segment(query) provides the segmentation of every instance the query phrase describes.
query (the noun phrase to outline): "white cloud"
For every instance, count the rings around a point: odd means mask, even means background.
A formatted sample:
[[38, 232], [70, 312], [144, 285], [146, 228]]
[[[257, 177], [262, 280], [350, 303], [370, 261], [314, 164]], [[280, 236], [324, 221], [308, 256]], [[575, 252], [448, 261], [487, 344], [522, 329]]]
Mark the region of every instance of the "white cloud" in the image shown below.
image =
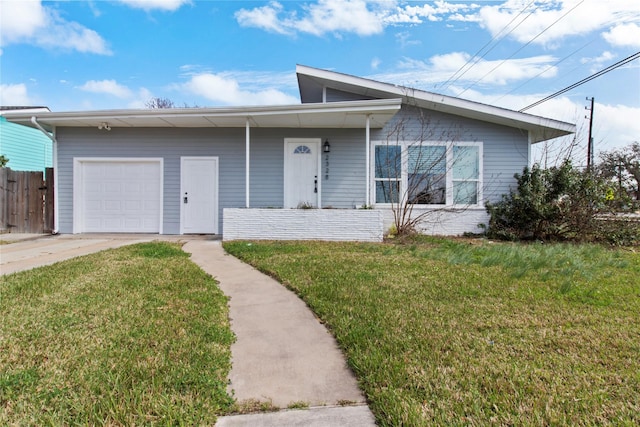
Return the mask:
[[39, 1], [29, 1], [8, 0], [0, 2], [0, 35], [1, 44], [4, 45], [26, 38], [32, 37], [37, 31], [44, 28], [47, 23], [47, 14]]
[[610, 31], [603, 33], [603, 36], [607, 42], [614, 46], [640, 48], [640, 26], [634, 23], [630, 23], [628, 24], [623, 24], [613, 27]]
[[108, 94], [120, 98], [124, 99], [129, 98], [134, 94], [129, 88], [118, 83], [114, 80], [103, 80], [99, 81], [93, 80], [89, 80], [83, 85], [78, 88], [84, 91], [95, 93]]
[[594, 109], [594, 142], [596, 152], [602, 150], [608, 150], [614, 147], [621, 147], [629, 144], [635, 141], [640, 141], [640, 122], [637, 117], [640, 117], [640, 107], [632, 107], [624, 105], [616, 105], [600, 104], [596, 102]]
[[404, 48], [415, 45], [420, 45], [422, 41], [413, 39], [412, 40], [409, 32], [401, 32], [396, 34], [395, 33], [396, 42], [400, 44], [401, 48], [405, 49]]
[[124, 85], [118, 83], [114, 80], [90, 80], [81, 86], [76, 86], [76, 88], [88, 93], [108, 96], [95, 96], [90, 99], [84, 99], [82, 102], [82, 109], [100, 109], [121, 108], [144, 109], [148, 101], [152, 99], [154, 95], [151, 91], [144, 87], [134, 88], [130, 88]]
[[615, 58], [615, 55], [609, 51], [604, 51], [601, 55], [597, 57], [583, 58], [581, 59], [581, 63], [585, 64], [590, 63], [600, 63], [608, 62]]
[[142, 9], [146, 11], [154, 10], [155, 9], [165, 11], [174, 11], [178, 9], [182, 6], [186, 4], [190, 4], [192, 0], [119, 0], [119, 2], [124, 4], [130, 7], [135, 8]]
[[0, 105], [7, 106], [28, 106], [33, 105], [32, 99], [30, 97], [27, 92], [27, 88], [25, 84], [21, 83], [19, 84], [0, 84]]
[[383, 62], [378, 57], [374, 57], [371, 61], [371, 68], [374, 69], [378, 69], [379, 65]]
[[239, 24], [246, 27], [256, 27], [268, 31], [283, 34], [307, 33], [319, 36], [329, 33], [351, 32], [362, 36], [382, 33], [383, 29], [383, 17], [390, 4], [396, 4], [394, 2], [355, 0], [320, 0], [316, 3], [303, 6], [303, 16], [299, 17], [295, 12], [286, 12], [280, 3], [273, 1], [267, 5], [251, 9], [242, 9], [236, 12], [235, 16]]
[[[640, 22], [640, 11], [636, 2], [628, 0], [610, 0], [606, 1], [594, 0], [555, 0], [537, 1], [523, 12], [523, 6], [528, 6], [528, 2], [524, 2], [520, 0], [508, 0], [501, 4], [482, 7], [476, 16], [479, 20], [481, 26], [487, 29], [493, 36], [513, 30], [509, 36], [522, 43], [528, 42], [535, 38], [533, 43], [546, 45], [557, 42], [568, 36], [580, 36], [598, 30], [605, 30], [620, 23], [631, 21]], [[507, 31], [503, 29], [508, 26]]]
[[285, 23], [280, 21], [279, 14], [284, 10], [281, 4], [277, 2], [270, 2], [269, 4], [264, 6], [255, 8], [250, 10], [242, 9], [235, 13], [235, 17], [240, 25], [246, 27], [256, 27], [271, 32], [282, 34], [290, 34], [293, 32], [291, 28], [287, 28]]
[[[378, 9], [378, 3], [361, 0], [321, 0], [316, 4], [307, 8], [308, 15], [296, 24], [299, 31], [320, 35], [330, 32], [352, 32], [362, 36], [369, 35], [378, 34], [383, 31], [383, 27]], [[371, 11], [369, 5], [373, 6]]]
[[602, 34], [612, 45], [635, 46], [639, 43], [640, 12], [634, 0], [537, 0], [533, 2], [521, 0], [508, 0], [500, 2], [469, 3], [465, 2], [453, 3], [441, 0], [433, 2], [401, 2], [397, 0], [319, 0], [313, 3], [307, 3], [294, 9], [300, 3], [272, 1], [265, 5], [249, 9], [241, 9], [234, 15], [241, 26], [258, 28], [280, 34], [293, 35], [300, 32], [321, 36], [331, 32], [336, 34], [349, 32], [364, 36], [382, 33], [387, 26], [412, 26], [429, 22], [445, 21], [454, 22], [475, 22], [495, 36], [505, 34], [521, 43], [530, 42], [550, 46], [557, 45], [566, 36], [583, 36], [594, 31], [608, 31]]
[[609, 51], [605, 51], [600, 55], [596, 57], [589, 57], [583, 58], [579, 61], [583, 64], [590, 64], [590, 72], [594, 73], [602, 69], [605, 65], [608, 66], [616, 56], [616, 55]]
[[127, 108], [137, 109], [141, 109], [146, 108], [147, 102], [149, 102], [154, 96], [151, 91], [143, 87], [137, 91], [135, 95], [135, 99], [131, 100], [127, 105]]
[[[640, 108], [626, 105], [617, 105], [601, 104], [596, 102], [594, 109], [594, 123], [593, 127], [594, 147], [596, 153], [622, 147], [640, 139], [640, 123], [637, 119], [640, 115]], [[581, 164], [586, 163], [586, 142], [588, 138], [588, 120], [585, 113], [586, 101], [582, 100], [575, 101], [567, 97], [561, 96], [550, 100], [526, 111], [528, 113], [576, 124], [577, 130], [576, 138], [579, 145], [574, 149], [574, 158]], [[496, 102], [497, 93], [486, 94], [476, 91], [469, 91], [464, 94], [466, 98], [487, 104], [496, 105], [516, 111], [546, 97], [548, 93], [517, 95], [513, 94], [501, 96]], [[562, 146], [566, 149], [574, 137], [570, 136], [563, 139], [554, 140], [551, 144], [555, 145], [555, 153], [564, 153]], [[536, 144], [537, 149], [541, 150], [542, 144]], [[549, 161], [555, 160], [549, 157]]]
[[437, 83], [443, 83], [464, 67], [463, 71], [458, 74], [457, 85], [463, 85], [467, 83], [474, 83], [482, 79], [481, 84], [503, 85], [534, 77], [547, 78], [554, 77], [557, 73], [557, 67], [552, 65], [556, 60], [554, 56], [544, 55], [503, 61], [499, 60], [490, 61], [482, 59], [470, 68], [464, 66], [471, 57], [467, 52], [455, 52], [447, 54], [433, 56], [427, 61], [423, 61], [406, 58], [398, 65], [406, 71], [373, 76], [371, 78], [418, 88], [432, 86]]
[[453, 16], [460, 17], [454, 20], [469, 20], [461, 17], [460, 12], [467, 12], [479, 8], [478, 5], [465, 3], [461, 4], [449, 3], [441, 0], [433, 3], [428, 3], [421, 5], [408, 5], [402, 8], [398, 7], [393, 14], [391, 13], [384, 17], [384, 23], [397, 24], [406, 23], [411, 24], [422, 23], [426, 20], [432, 22], [441, 21], [445, 19], [449, 19]]
[[271, 88], [265, 88], [249, 90], [241, 87], [237, 80], [227, 75], [223, 74], [204, 73], [192, 76], [188, 82], [173, 87], [176, 89], [183, 90], [189, 93], [203, 97], [207, 99], [223, 105], [270, 105], [295, 104], [300, 103], [298, 99], [279, 90]]
[[0, 45], [6, 45], [16, 43], [28, 43], [47, 48], [59, 48], [106, 55], [112, 54], [106, 42], [96, 31], [87, 28], [76, 22], [66, 20], [59, 15], [55, 9], [43, 6], [40, 1], [3, 0], [0, 4], [1, 8], [0, 19]]
[[108, 55], [112, 53], [107, 46], [105, 40], [95, 31], [84, 27], [76, 22], [70, 22], [59, 19], [57, 19], [49, 23], [47, 30], [38, 34], [35, 39], [37, 44], [46, 47], [63, 47], [61, 48], [76, 50], [80, 52], [102, 54]]

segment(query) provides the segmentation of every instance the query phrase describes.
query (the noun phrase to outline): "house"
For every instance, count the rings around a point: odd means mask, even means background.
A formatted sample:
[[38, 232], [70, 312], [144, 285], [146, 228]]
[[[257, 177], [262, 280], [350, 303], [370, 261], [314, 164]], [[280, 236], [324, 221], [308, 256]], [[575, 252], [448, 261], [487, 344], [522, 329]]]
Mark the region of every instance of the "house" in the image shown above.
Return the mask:
[[399, 206], [410, 206], [411, 215], [426, 214], [418, 226], [424, 233], [453, 235], [479, 231], [478, 224], [487, 223], [486, 200], [497, 201], [515, 185], [514, 175], [529, 164], [532, 144], [573, 133], [576, 125], [460, 99], [300, 65], [296, 69], [302, 104], [249, 107], [22, 113], [7, 115], [8, 120], [49, 130], [54, 133], [54, 166], [56, 173], [56, 225], [60, 233], [129, 232], [171, 234], [222, 234], [225, 239], [239, 238], [381, 240], [383, 231], [390, 227]]
[[52, 141], [39, 130], [9, 122], [2, 116], [6, 113], [17, 112], [28, 114], [38, 114], [42, 112], [49, 112], [48, 107], [10, 107], [2, 106], [0, 109], [0, 154], [9, 160], [6, 166], [16, 171], [41, 171], [52, 166]]

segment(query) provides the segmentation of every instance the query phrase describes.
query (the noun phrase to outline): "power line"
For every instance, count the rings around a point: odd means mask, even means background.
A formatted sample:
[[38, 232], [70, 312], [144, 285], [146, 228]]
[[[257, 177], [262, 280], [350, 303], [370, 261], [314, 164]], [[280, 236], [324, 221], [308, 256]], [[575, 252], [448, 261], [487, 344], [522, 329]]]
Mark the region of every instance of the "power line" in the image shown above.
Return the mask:
[[527, 110], [543, 103], [553, 98], [577, 87], [594, 79], [626, 64], [636, 59], [640, 58], [640, 51], [632, 55], [595, 73], [590, 76], [575, 83], [538, 101], [519, 110], [519, 112], [523, 112]]
[[[597, 39], [593, 39], [588, 42], [553, 64], [548, 66], [542, 71], [533, 77], [524, 82], [510, 91], [491, 101], [491, 105], [495, 103], [506, 96], [516, 91], [530, 82], [548, 71], [563, 62], [583, 49], [593, 43]], [[573, 69], [580, 68], [577, 67]]]
[[582, 1], [569, 10], [538, 34], [521, 47], [515, 52], [507, 58], [502, 61], [496, 66], [479, 79], [469, 85], [461, 92], [455, 96], [459, 96], [478, 83], [514, 56], [542, 35], [561, 20], [583, 3], [586, 0], [582, 0]]
[[[451, 82], [447, 87], [449, 86], [458, 80], [499, 44], [499, 42], [510, 34], [516, 29], [538, 9], [538, 6], [532, 11], [521, 21], [502, 37], [498, 38], [509, 26], [533, 4], [537, 0], [532, 0], [529, 4], [524, 7], [507, 25], [501, 29], [499, 33], [483, 46], [462, 66], [446, 81], [441, 86], [442, 90], [447, 88], [444, 86]], [[478, 56], [481, 52], [496, 40], [494, 45], [480, 56]], [[464, 68], [473, 61], [473, 63], [462, 74], [458, 75]]]

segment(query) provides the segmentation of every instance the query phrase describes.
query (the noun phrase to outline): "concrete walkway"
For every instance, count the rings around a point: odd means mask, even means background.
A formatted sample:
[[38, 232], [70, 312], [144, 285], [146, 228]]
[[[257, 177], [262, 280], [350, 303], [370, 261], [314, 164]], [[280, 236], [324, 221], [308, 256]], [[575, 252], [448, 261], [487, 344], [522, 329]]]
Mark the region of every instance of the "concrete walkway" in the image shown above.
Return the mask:
[[[299, 298], [276, 281], [225, 253], [218, 241], [188, 241], [183, 248], [200, 267], [219, 281], [221, 289], [229, 297], [231, 327], [238, 339], [232, 346], [232, 366], [229, 389], [238, 402], [257, 400], [282, 408], [301, 402], [309, 406], [309, 410], [283, 411], [275, 413], [222, 417], [216, 425], [225, 426], [374, 426], [375, 422], [356, 381], [334, 339]], [[337, 406], [348, 402], [352, 406]]]
[[218, 280], [223, 291], [229, 298], [231, 326], [238, 340], [232, 345], [232, 365], [229, 390], [238, 401], [262, 401], [283, 409], [293, 404], [308, 404], [309, 410], [283, 410], [271, 413], [221, 417], [216, 425], [220, 427], [333, 426], [375, 426], [375, 421], [355, 380], [333, 338], [298, 297], [274, 280], [225, 253], [220, 243], [206, 236], [110, 235], [64, 235], [54, 236], [32, 235], [3, 235], [3, 240], [16, 242], [0, 246], [0, 275], [42, 266], [107, 249], [146, 241], [163, 240], [187, 242], [183, 247], [195, 263]]

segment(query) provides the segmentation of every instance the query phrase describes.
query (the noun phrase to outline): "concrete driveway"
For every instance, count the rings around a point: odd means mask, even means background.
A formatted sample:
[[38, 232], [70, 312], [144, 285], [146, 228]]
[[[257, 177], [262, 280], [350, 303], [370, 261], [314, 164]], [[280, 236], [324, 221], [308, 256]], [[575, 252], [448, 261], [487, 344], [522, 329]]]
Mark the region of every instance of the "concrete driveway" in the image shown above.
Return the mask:
[[[0, 240], [10, 243], [0, 245], [0, 274], [3, 275], [51, 264], [72, 258], [126, 245], [157, 240], [169, 240], [178, 241], [185, 240], [183, 236], [162, 236], [154, 234], [98, 234], [76, 235], [34, 235], [6, 234], [0, 236]], [[193, 239], [189, 235], [189, 240]]]

